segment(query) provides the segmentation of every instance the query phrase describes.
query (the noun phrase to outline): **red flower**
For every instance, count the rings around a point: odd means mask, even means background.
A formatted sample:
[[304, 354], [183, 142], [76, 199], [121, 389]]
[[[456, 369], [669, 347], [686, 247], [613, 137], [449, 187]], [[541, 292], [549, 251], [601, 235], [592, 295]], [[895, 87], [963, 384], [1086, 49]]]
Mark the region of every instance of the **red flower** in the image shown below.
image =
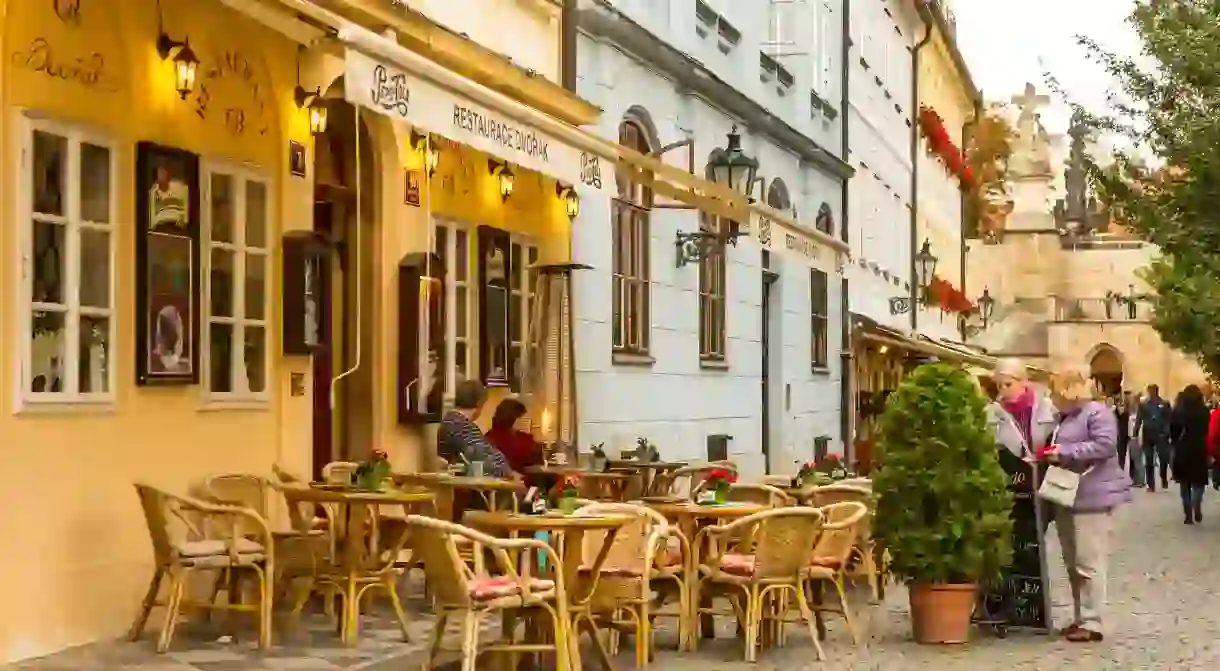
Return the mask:
[[707, 485], [714, 486], [719, 486], [723, 484], [731, 484], [736, 482], [737, 478], [736, 473], [730, 470], [721, 468], [714, 468], [709, 471], [704, 480]]

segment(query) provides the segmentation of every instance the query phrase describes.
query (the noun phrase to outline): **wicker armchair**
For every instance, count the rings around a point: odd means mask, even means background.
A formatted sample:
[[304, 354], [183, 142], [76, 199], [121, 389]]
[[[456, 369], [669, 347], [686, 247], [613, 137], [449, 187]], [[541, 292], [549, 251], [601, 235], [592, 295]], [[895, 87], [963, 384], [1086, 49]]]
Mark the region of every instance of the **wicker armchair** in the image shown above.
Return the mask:
[[727, 592], [745, 632], [745, 660], [754, 663], [765, 616], [782, 623], [787, 615], [789, 601], [782, 598], [785, 594], [795, 595], [801, 618], [805, 621], [820, 661], [824, 658], [813, 613], [806, 598], [804, 587], [810, 574], [810, 558], [821, 532], [824, 516], [820, 510], [802, 507], [786, 507], [756, 513], [722, 526], [709, 526], [700, 531], [692, 546], [696, 548], [704, 547], [702, 540], [707, 537], [707, 554], [697, 559], [696, 591], [691, 595], [692, 603], [698, 603], [698, 592], [715, 587]]
[[[602, 564], [596, 582], [588, 581], [591, 568], [582, 568], [581, 576], [592, 591], [585, 610], [572, 613], [574, 626], [583, 617], [597, 617], [610, 620], [616, 629], [630, 627], [635, 633], [637, 668], [646, 665], [652, 656], [652, 617], [678, 617], [680, 641], [686, 646], [690, 636], [687, 573], [690, 555], [688, 539], [661, 515], [650, 508], [633, 504], [592, 502], [575, 511], [576, 516], [629, 515], [636, 517], [637, 521], [618, 530]], [[603, 546], [605, 533], [587, 532], [584, 538], [584, 557], [596, 556]], [[677, 594], [678, 608], [677, 612], [660, 612], [667, 594]], [[669, 548], [671, 539], [677, 546], [676, 553]], [[618, 641], [612, 640], [612, 656]]]
[[685, 498], [694, 498], [699, 486], [706, 477], [709, 471], [716, 469], [726, 470], [735, 476], [739, 473], [736, 465], [728, 461], [718, 461], [687, 466], [668, 473], [660, 473], [654, 478], [652, 490], [658, 496], [679, 496]]
[[858, 562], [859, 569], [863, 571], [870, 587], [873, 602], [879, 602], [883, 596], [884, 568], [883, 552], [874, 541], [871, 533], [872, 519], [875, 508], [875, 498], [870, 487], [840, 483], [813, 488], [807, 497], [813, 507], [822, 507], [836, 503], [850, 501], [862, 503], [868, 508], [868, 512], [860, 522], [852, 555]]
[[[221, 608], [212, 601], [202, 603], [185, 601], [186, 587], [191, 575], [200, 571], [231, 572], [235, 569], [247, 569], [257, 579], [258, 604], [226, 603], [224, 609], [256, 613], [259, 626], [259, 645], [264, 650], [270, 648], [272, 639], [271, 624], [272, 594], [268, 577], [274, 575], [274, 539], [267, 521], [252, 508], [215, 504], [191, 497], [176, 495], [143, 483], [136, 483], [136, 488], [144, 514], [154, 552], [154, 572], [137, 618], [129, 633], [131, 640], [137, 640], [142, 636], [153, 608], [162, 604], [166, 610], [156, 650], [160, 653], [166, 653], [171, 643], [180, 612], [184, 607]], [[167, 600], [159, 603], [157, 597], [162, 584], [168, 577], [169, 583]]]
[[[867, 518], [869, 510], [862, 502], [844, 501], [817, 508], [823, 513], [825, 521], [822, 528], [822, 532], [814, 549], [808, 578], [809, 584], [814, 590], [818, 629], [821, 634], [824, 630], [821, 613], [832, 612], [843, 616], [853, 640], [858, 646], [859, 638], [854, 619], [849, 608], [845, 587], [845, 576], [856, 542], [860, 528]], [[821, 586], [825, 583], [833, 584], [839, 606], [831, 608], [823, 605]]]
[[[534, 578], [519, 571], [517, 557], [509, 554], [530, 551], [541, 553], [553, 565], [559, 565], [559, 555], [546, 543], [531, 539], [498, 539], [460, 525], [424, 516], [408, 515], [405, 519], [409, 527], [415, 552], [422, 558], [424, 570], [431, 585], [437, 621], [431, 636], [424, 668], [432, 668], [449, 621], [460, 615], [462, 636], [462, 671], [475, 671], [478, 653], [486, 651], [511, 653], [554, 650], [557, 670], [568, 670], [570, 655], [579, 653], [573, 647], [562, 571], [555, 572], [554, 581]], [[505, 640], [488, 645], [480, 645], [482, 619], [492, 612], [526, 613], [545, 613], [550, 619], [553, 643], [518, 642], [514, 625], [501, 632]], [[488, 573], [485, 562], [476, 562], [473, 567], [459, 556], [458, 538], [472, 545], [479, 556], [491, 552], [499, 574]]]

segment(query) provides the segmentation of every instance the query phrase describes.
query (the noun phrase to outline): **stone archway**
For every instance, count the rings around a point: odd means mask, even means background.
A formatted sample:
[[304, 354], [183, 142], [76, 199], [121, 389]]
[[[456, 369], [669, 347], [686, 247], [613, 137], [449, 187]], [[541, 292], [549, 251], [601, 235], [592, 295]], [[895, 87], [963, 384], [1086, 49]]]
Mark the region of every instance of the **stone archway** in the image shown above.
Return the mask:
[[1095, 381], [1098, 387], [1105, 395], [1110, 396], [1121, 395], [1123, 388], [1123, 381], [1124, 361], [1121, 352], [1109, 344], [1099, 344], [1092, 349], [1086, 358], [1089, 364], [1091, 378]]

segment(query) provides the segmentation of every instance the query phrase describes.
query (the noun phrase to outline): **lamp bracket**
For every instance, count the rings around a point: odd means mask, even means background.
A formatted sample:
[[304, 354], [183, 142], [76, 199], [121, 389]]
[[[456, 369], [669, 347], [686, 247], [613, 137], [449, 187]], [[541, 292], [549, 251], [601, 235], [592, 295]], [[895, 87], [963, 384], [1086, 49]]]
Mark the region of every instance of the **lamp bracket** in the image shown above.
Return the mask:
[[156, 43], [157, 52], [162, 60], [168, 59], [174, 50], [182, 47], [186, 43], [170, 38], [167, 33], [161, 32], [158, 36]]
[[735, 230], [722, 234], [701, 230], [692, 232], [677, 231], [675, 241], [676, 253], [676, 266], [680, 268], [691, 262], [698, 262], [711, 258], [720, 253], [725, 244], [737, 247], [737, 239], [748, 234], [739, 230]]

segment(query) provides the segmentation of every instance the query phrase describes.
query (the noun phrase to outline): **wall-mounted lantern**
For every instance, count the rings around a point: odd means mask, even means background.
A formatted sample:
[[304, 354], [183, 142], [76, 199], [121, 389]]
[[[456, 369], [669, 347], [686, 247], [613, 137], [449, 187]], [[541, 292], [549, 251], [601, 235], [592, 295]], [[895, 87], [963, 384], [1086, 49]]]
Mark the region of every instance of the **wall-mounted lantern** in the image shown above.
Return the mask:
[[508, 197], [512, 195], [514, 184], [514, 174], [509, 166], [506, 162], [493, 158], [488, 159], [489, 172], [498, 179], [499, 191], [503, 201], [506, 201]]
[[434, 174], [439, 164], [440, 156], [440, 150], [435, 140], [424, 134], [412, 130], [411, 139], [411, 144], [414, 150], [418, 152], [422, 157], [426, 174], [430, 177]]
[[[926, 295], [934, 278], [938, 259], [931, 251], [929, 239], [925, 239], [921, 246], [920, 250], [914, 257], [917, 286], [917, 293], [921, 298], [921, 302], [926, 299]], [[908, 312], [911, 308], [911, 296], [898, 296], [889, 299], [889, 303], [891, 315], [900, 315]]]
[[977, 304], [980, 316], [982, 320], [982, 329], [988, 328], [990, 321], [992, 317], [996, 303], [996, 299], [991, 296], [988, 288], [985, 288], [982, 295], [977, 300]]
[[162, 31], [157, 40], [157, 50], [162, 60], [172, 60], [175, 70], [175, 87], [180, 96], [184, 101], [194, 89], [199, 61], [189, 44], [189, 40], [180, 41], [174, 40]]
[[[714, 182], [729, 188], [748, 198], [756, 180], [759, 164], [758, 160], [743, 153], [735, 124], [727, 136], [727, 147], [714, 149], [709, 157], [708, 170]], [[676, 265], [680, 268], [691, 262], [697, 262], [722, 252], [725, 244], [736, 246], [738, 238], [745, 235], [738, 222], [729, 220], [727, 230], [717, 232], [702, 230], [688, 233], [681, 231], [676, 231]]]
[[299, 108], [308, 111], [309, 117], [310, 133], [316, 136], [326, 133], [328, 120], [328, 110], [319, 88], [313, 91], [309, 91], [298, 85], [294, 91], [294, 100]]
[[556, 190], [557, 195], [564, 203], [566, 212], [570, 220], [574, 219], [579, 215], [580, 209], [580, 203], [579, 196], [571, 186], [561, 183], [556, 183]]

